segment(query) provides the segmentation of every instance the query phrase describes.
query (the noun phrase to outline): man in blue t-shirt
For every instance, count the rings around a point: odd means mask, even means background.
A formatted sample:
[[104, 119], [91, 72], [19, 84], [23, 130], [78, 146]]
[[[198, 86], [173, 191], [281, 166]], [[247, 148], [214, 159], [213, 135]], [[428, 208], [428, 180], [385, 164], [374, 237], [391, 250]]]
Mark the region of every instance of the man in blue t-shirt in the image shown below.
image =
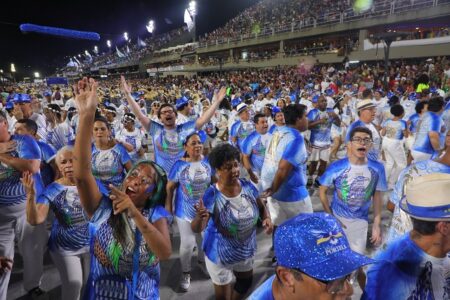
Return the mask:
[[[372, 231], [371, 242], [376, 245], [381, 244], [381, 225], [382, 193], [387, 190], [387, 186], [384, 167], [381, 163], [367, 158], [368, 153], [372, 144], [372, 133], [368, 128], [362, 127], [356, 127], [350, 133], [350, 141], [347, 145], [348, 152], [348, 156], [331, 164], [320, 179], [319, 195], [325, 212], [334, 215], [342, 224], [352, 249], [359, 253], [364, 254], [366, 248], [368, 228], [368, 217], [371, 204], [373, 204], [374, 210], [374, 221], [372, 227]], [[327, 191], [329, 187], [334, 187], [334, 195], [330, 205], [327, 195]], [[363, 288], [365, 280], [364, 273], [361, 271], [358, 276], [359, 285]]]
[[302, 214], [285, 222], [279, 226], [275, 233], [274, 242], [275, 254], [277, 258], [277, 264], [274, 275], [270, 277], [250, 295], [249, 300], [299, 299], [349, 299], [353, 294], [351, 275], [354, 271], [368, 264], [373, 263], [371, 259], [352, 251], [341, 227], [335, 218], [325, 213], [314, 213], [312, 214]]
[[311, 201], [306, 186], [306, 164], [308, 157], [303, 136], [301, 132], [306, 130], [308, 126], [308, 120], [306, 117], [306, 106], [299, 104], [286, 106], [283, 111], [285, 118], [286, 126], [280, 128], [274, 133], [266, 151], [261, 174], [262, 189], [264, 190], [263, 196], [268, 197], [268, 206], [272, 220], [275, 225], [279, 225], [286, 220], [295, 216], [303, 212], [313, 212]]
[[377, 263], [370, 268], [367, 273], [367, 283], [362, 299], [385, 300], [412, 299], [450, 299], [450, 260], [448, 256], [450, 251], [450, 203], [447, 198], [450, 193], [450, 174], [435, 173], [414, 178], [405, 191], [406, 197], [402, 199], [399, 205], [403, 211], [411, 217], [412, 223], [412, 231], [393, 242], [383, 251], [376, 256]]
[[442, 97], [434, 97], [428, 101], [428, 110], [421, 118], [418, 124], [414, 143], [412, 149], [411, 154], [415, 162], [432, 158], [438, 155], [442, 148], [441, 146], [443, 137], [446, 131], [444, 122], [440, 116], [444, 108], [444, 101]]
[[340, 119], [332, 109], [327, 107], [327, 100], [324, 95], [320, 95], [317, 101], [317, 107], [309, 112], [307, 116], [308, 118], [308, 127], [311, 131], [310, 138], [311, 150], [309, 172], [308, 185], [311, 185], [313, 181], [313, 176], [316, 171], [318, 162], [320, 162], [317, 172], [317, 178], [319, 178], [324, 172], [329, 161], [331, 141], [331, 128], [333, 124], [339, 127], [340, 125]]
[[257, 113], [254, 118], [255, 128], [256, 130], [247, 137], [244, 141], [242, 149], [243, 159], [243, 164], [249, 175], [253, 183], [258, 184], [261, 174], [261, 170], [263, 165], [265, 153], [268, 145], [270, 141], [272, 135], [268, 131], [268, 121], [266, 116], [260, 113]]
[[[16, 237], [22, 237], [25, 221], [26, 195], [25, 190], [21, 182], [21, 177], [22, 173], [27, 171], [33, 173], [36, 186], [37, 195], [39, 195], [43, 188], [39, 173], [41, 154], [40, 150], [36, 142], [32, 137], [25, 135], [11, 135], [8, 131], [8, 123], [6, 117], [3, 112], [0, 112], [0, 257], [4, 257], [14, 260], [14, 241]], [[11, 272], [0, 274], [0, 299], [6, 299], [6, 294]]]
[[139, 106], [131, 95], [131, 88], [127, 83], [122, 75], [121, 80], [122, 90], [125, 95], [131, 109], [145, 129], [147, 130], [153, 141], [155, 158], [156, 163], [162, 167], [168, 175], [175, 162], [182, 158], [185, 152], [182, 142], [186, 136], [197, 130], [199, 130], [213, 117], [214, 113], [226, 95], [226, 87], [222, 88], [214, 94], [211, 105], [208, 110], [203, 113], [196, 121], [189, 121], [183, 124], [176, 125], [176, 119], [177, 113], [174, 107], [170, 104], [165, 104], [161, 105], [158, 111], [158, 117], [162, 124], [153, 121], [143, 114]]
[[239, 120], [234, 123], [231, 127], [230, 134], [230, 140], [231, 144], [238, 148], [241, 152], [243, 151], [242, 147], [245, 139], [255, 130], [255, 126], [252, 120], [250, 120], [250, 114], [248, 106], [244, 103], [240, 103], [237, 107], [237, 113]]

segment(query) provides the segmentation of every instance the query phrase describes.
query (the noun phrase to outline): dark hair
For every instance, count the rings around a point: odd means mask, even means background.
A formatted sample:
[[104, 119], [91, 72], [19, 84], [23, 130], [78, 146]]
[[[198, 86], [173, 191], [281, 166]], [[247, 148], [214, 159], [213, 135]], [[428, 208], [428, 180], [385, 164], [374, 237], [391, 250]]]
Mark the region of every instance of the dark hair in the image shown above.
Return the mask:
[[370, 98], [372, 95], [372, 90], [370, 89], [365, 89], [362, 93], [362, 97], [363, 99]]
[[261, 117], [262, 118], [266, 117], [265, 115], [261, 113], [257, 113], [254, 117], [253, 120], [256, 125]]
[[33, 135], [37, 133], [38, 129], [38, 126], [36, 122], [30, 119], [21, 119], [16, 121], [18, 122], [16, 123], [24, 124], [26, 129], [32, 133]]
[[444, 101], [442, 97], [438, 96], [439, 97], [434, 97], [429, 100], [428, 103], [428, 111], [435, 112], [439, 112], [444, 106]]
[[157, 113], [158, 118], [160, 118], [161, 114], [161, 110], [166, 107], [168, 107], [172, 108], [175, 114], [177, 115], [177, 111], [173, 105], [168, 103], [164, 103], [161, 105], [160, 106]]
[[436, 225], [439, 223], [436, 221], [428, 221], [416, 219], [413, 217], [411, 217], [413, 227], [413, 231], [414, 230], [423, 235], [431, 235], [435, 233], [436, 231]]
[[240, 161], [240, 153], [238, 149], [231, 145], [226, 143], [224, 143], [213, 148], [208, 158], [210, 164], [212, 168], [217, 169], [219, 169], [227, 162], [234, 160]]
[[111, 127], [109, 123], [106, 118], [102, 116], [97, 116], [99, 117], [95, 117], [94, 122], [94, 123], [97, 122], [102, 122], [107, 126], [108, 130], [111, 130]]
[[365, 127], [359, 126], [361, 127], [357, 127], [353, 128], [349, 136], [351, 141], [353, 139], [354, 135], [358, 132], [365, 133], [369, 135], [372, 140], [372, 134], [371, 130]]
[[61, 118], [62, 114], [61, 107], [59, 105], [51, 103], [52, 104], [48, 104], [47, 107], [49, 109], [54, 113], [60, 118]]
[[180, 106], [180, 107], [175, 110], [179, 111], [182, 111], [185, 107], [189, 106], [189, 103], [186, 103]]
[[388, 104], [392, 107], [394, 105], [398, 104], [400, 102], [400, 98], [399, 100], [398, 96], [394, 95], [388, 100]]
[[421, 101], [416, 104], [415, 109], [416, 113], [418, 114], [422, 113], [423, 110], [428, 103], [428, 101]]
[[404, 112], [404, 110], [403, 106], [399, 104], [397, 104], [393, 105], [390, 109], [390, 113], [394, 116], [397, 117], [401, 116]]
[[283, 112], [285, 119], [286, 126], [287, 125], [295, 125], [297, 119], [302, 118], [306, 112], [306, 106], [302, 104], [291, 104], [283, 108]]

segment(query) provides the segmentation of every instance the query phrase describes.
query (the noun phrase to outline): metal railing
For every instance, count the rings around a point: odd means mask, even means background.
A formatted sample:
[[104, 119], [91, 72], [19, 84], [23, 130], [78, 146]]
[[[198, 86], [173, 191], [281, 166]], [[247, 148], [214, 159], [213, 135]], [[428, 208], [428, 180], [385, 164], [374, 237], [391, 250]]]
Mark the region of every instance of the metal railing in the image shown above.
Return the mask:
[[321, 16], [316, 19], [311, 17], [306, 19], [296, 20], [289, 25], [279, 26], [275, 26], [266, 23], [261, 29], [259, 34], [253, 33], [249, 31], [242, 33], [238, 36], [233, 38], [222, 38], [214, 40], [199, 42], [198, 48], [202, 48], [224, 44], [229, 44], [238, 42], [281, 33], [286, 32], [297, 32], [305, 29], [328, 25], [339, 24], [365, 19], [391, 15], [441, 5], [446, 5], [450, 4], [450, 0], [394, 0], [390, 1], [384, 0], [379, 0], [374, 2], [373, 6], [369, 11], [360, 14], [355, 12], [352, 8], [350, 8], [338, 14], [334, 13], [326, 16]]

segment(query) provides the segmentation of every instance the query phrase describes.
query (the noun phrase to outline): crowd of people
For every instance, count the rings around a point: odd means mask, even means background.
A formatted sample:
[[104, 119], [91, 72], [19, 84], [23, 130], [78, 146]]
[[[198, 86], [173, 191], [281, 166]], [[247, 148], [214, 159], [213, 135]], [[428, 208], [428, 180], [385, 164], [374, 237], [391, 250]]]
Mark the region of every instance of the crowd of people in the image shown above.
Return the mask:
[[[181, 271], [180, 278], [172, 274], [182, 291], [188, 291], [191, 285], [192, 257], [196, 246], [198, 263], [206, 268], [217, 299], [346, 299], [352, 295], [355, 279], [363, 292], [363, 299], [450, 299], [450, 202], [448, 198], [450, 183], [450, 60], [441, 57], [419, 61], [392, 61], [388, 70], [377, 64], [343, 65], [315, 65], [239, 71], [195, 76], [140, 79], [111, 78], [105, 81], [83, 78], [70, 87], [55, 87], [21, 83], [1, 86], [0, 144], [0, 299], [6, 299], [17, 239], [24, 264], [24, 288], [32, 295], [41, 295], [42, 259], [47, 248], [60, 275], [63, 299], [159, 299], [161, 262], [172, 255], [171, 228], [178, 227]], [[259, 227], [273, 237], [274, 274], [258, 287], [253, 288], [253, 273]], [[393, 212], [390, 224], [382, 224], [381, 213], [387, 210]], [[313, 212], [313, 193], [319, 196], [322, 210]], [[371, 259], [367, 255], [368, 242], [379, 248]], [[49, 235], [46, 229], [46, 222], [53, 224]], [[383, 232], [382, 225], [390, 225], [388, 233]]]

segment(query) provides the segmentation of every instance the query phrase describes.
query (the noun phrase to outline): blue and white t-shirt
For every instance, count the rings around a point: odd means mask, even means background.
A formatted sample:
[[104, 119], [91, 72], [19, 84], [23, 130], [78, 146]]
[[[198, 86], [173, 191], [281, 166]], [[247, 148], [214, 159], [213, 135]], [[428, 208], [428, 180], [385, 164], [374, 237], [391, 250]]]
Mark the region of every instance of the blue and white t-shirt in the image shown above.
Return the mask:
[[331, 204], [331, 208], [335, 215], [345, 218], [354, 219], [361, 219], [368, 220], [368, 216], [371, 203], [375, 191], [387, 191], [387, 186], [384, 167], [381, 163], [369, 159], [367, 164], [363, 165], [352, 165], [347, 157], [334, 162], [329, 166], [319, 180], [320, 184], [327, 187], [334, 186], [334, 194]]
[[232, 137], [233, 138], [237, 138], [236, 144], [234, 144], [238, 149], [242, 151], [243, 142], [255, 129], [254, 123], [250, 121], [244, 122], [241, 121], [241, 120], [237, 120], [231, 127], [230, 136], [230, 141]]
[[411, 221], [409, 215], [402, 211], [399, 206], [400, 201], [404, 196], [406, 187], [414, 178], [433, 173], [443, 173], [450, 174], [450, 166], [445, 165], [432, 160], [423, 160], [425, 161], [420, 161], [409, 166], [400, 172], [399, 178], [390, 196], [390, 201], [395, 205], [391, 225], [386, 238], [386, 243], [389, 243], [412, 229]]
[[414, 299], [450, 299], [450, 268], [449, 257], [439, 258], [428, 255], [411, 240], [409, 232], [406, 235], [390, 244], [386, 250], [379, 253], [375, 258], [378, 262], [369, 267], [367, 274], [367, 281], [364, 293], [361, 299], [368, 300], [376, 300], [381, 299], [385, 300]]
[[125, 142], [132, 145], [133, 146], [133, 150], [129, 152], [128, 153], [133, 163], [139, 160], [140, 159], [139, 152], [139, 151], [142, 147], [142, 141], [144, 137], [142, 133], [139, 129], [136, 128], [131, 132], [124, 128], [121, 129], [121, 130], [116, 133], [116, 139], [121, 142]]
[[253, 257], [256, 251], [256, 224], [259, 217], [259, 211], [257, 203], [258, 192], [252, 183], [244, 179], [240, 179], [241, 187], [241, 192], [238, 196], [230, 198], [222, 194], [215, 185], [210, 186], [206, 191], [203, 197], [203, 201], [206, 208], [211, 215], [204, 233], [203, 244], [203, 249], [207, 257], [213, 262], [217, 264], [228, 265], [240, 262]]
[[53, 181], [38, 198], [36, 203], [50, 206], [55, 215], [55, 219], [52, 226], [51, 234], [49, 240], [49, 247], [51, 251], [56, 251], [64, 255], [76, 255], [81, 253], [85, 253], [89, 251], [89, 237], [88, 222], [83, 211], [79, 196], [78, 191], [76, 186], [65, 186]]
[[94, 177], [101, 181], [104, 186], [108, 188], [110, 183], [111, 184], [116, 187], [119, 187], [122, 183], [126, 175], [125, 164], [130, 161], [130, 157], [124, 146], [121, 144], [117, 144], [111, 148], [106, 150], [101, 150], [96, 148], [95, 143], [92, 146], [92, 156], [91, 160], [92, 166], [92, 173]]
[[306, 186], [307, 181], [306, 174], [306, 162], [308, 157], [303, 137], [299, 131], [293, 128], [285, 126], [280, 128], [273, 135], [266, 152], [261, 174], [262, 189], [265, 190], [271, 187], [281, 159], [288, 161], [293, 167], [292, 171], [281, 185], [276, 193], [271, 196], [279, 201], [288, 202], [293, 202], [302, 200], [309, 196]]
[[[0, 162], [0, 207], [21, 204], [25, 205], [26, 197], [26, 192], [20, 180], [22, 175], [22, 173], [14, 168]], [[27, 135], [12, 135], [11, 140], [16, 141], [17, 145], [16, 149], [8, 154], [14, 157], [31, 160], [41, 160], [41, 151], [35, 139]], [[41, 177], [39, 173], [33, 175], [36, 191], [36, 195], [39, 195], [43, 189], [43, 185]]]
[[279, 126], [275, 124], [274, 124], [271, 126], [270, 127], [268, 131], [269, 134], [272, 134], [280, 128], [285, 126], [286, 125], [280, 126]]
[[413, 134], [415, 134], [417, 131], [417, 127], [421, 117], [419, 114], [415, 113], [416, 114], [411, 115], [408, 121], [410, 122], [409, 131]]
[[163, 125], [152, 121], [148, 131], [153, 140], [154, 150], [156, 163], [164, 169], [167, 174], [169, 174], [171, 169], [175, 162], [182, 158], [185, 152], [183, 146], [183, 138], [187, 136], [196, 130], [196, 126], [194, 121], [190, 121], [180, 125], [177, 125], [175, 129], [165, 129]]
[[324, 149], [329, 148], [331, 144], [331, 129], [334, 119], [329, 117], [329, 113], [334, 113], [333, 109], [327, 108], [324, 112], [316, 108], [310, 111], [307, 116], [309, 122], [315, 122], [322, 119], [327, 119], [327, 123], [319, 124], [310, 129], [311, 132], [310, 137], [310, 141], [313, 148]]
[[55, 159], [56, 151], [53, 147], [41, 141], [37, 141], [39, 147], [41, 151], [41, 159], [40, 172], [44, 187], [48, 186], [48, 185], [54, 181], [55, 177], [55, 173], [51, 165], [50, 164], [51, 161]]
[[272, 289], [273, 282], [277, 276], [273, 275], [270, 277], [261, 284], [247, 299], [248, 300], [274, 300]]
[[46, 133], [46, 137], [44, 138], [45, 142], [55, 148], [56, 152], [57, 151], [63, 147], [70, 144], [74, 141], [75, 138], [73, 130], [66, 122], [58, 124], [53, 128], [47, 125]]
[[407, 128], [407, 122], [403, 120], [399, 120], [395, 121], [391, 119], [387, 119], [382, 125], [386, 132], [385, 135], [386, 138], [398, 140], [403, 140], [404, 136], [404, 132]]
[[429, 137], [429, 133], [433, 131], [439, 133], [442, 138], [446, 130], [445, 129], [444, 122], [440, 116], [433, 112], [425, 112], [422, 117], [418, 124], [417, 132], [415, 137], [415, 141], [413, 145], [413, 150], [416, 151], [433, 155], [437, 153], [437, 151], [433, 149], [430, 138]]
[[195, 218], [196, 212], [194, 205], [197, 203], [211, 183], [211, 175], [212, 171], [207, 159], [205, 157], [203, 160], [196, 162], [187, 162], [179, 159], [173, 166], [170, 173], [169, 172], [168, 180], [173, 182], [178, 183], [175, 200], [175, 215], [179, 218], [186, 220], [190, 222]]
[[[101, 299], [137, 299], [160, 300], [159, 293], [160, 270], [159, 259], [150, 249], [131, 218], [112, 214], [112, 202], [106, 197], [104, 187], [98, 185], [103, 195], [100, 205], [90, 221], [91, 233], [91, 265], [89, 279], [86, 288], [86, 299], [92, 300]], [[143, 216], [150, 222], [154, 223], [163, 218], [170, 219], [170, 214], [160, 205], [142, 211]], [[136, 277], [136, 286], [133, 290], [133, 277]], [[139, 245], [135, 242], [140, 236]]]
[[381, 137], [378, 131], [375, 126], [371, 123], [367, 124], [361, 121], [362, 120], [357, 120], [350, 125], [347, 131], [347, 134], [345, 140], [346, 145], [350, 140], [350, 134], [354, 128], [359, 127], [364, 127], [369, 129], [372, 133], [373, 144], [367, 155], [369, 159], [375, 160], [379, 160], [381, 147]]
[[271, 139], [272, 135], [269, 133], [262, 135], [256, 131], [254, 131], [245, 139], [242, 148], [242, 153], [246, 155], [250, 156], [251, 163], [253, 172], [257, 175], [260, 176], [264, 160], [266, 150]]

